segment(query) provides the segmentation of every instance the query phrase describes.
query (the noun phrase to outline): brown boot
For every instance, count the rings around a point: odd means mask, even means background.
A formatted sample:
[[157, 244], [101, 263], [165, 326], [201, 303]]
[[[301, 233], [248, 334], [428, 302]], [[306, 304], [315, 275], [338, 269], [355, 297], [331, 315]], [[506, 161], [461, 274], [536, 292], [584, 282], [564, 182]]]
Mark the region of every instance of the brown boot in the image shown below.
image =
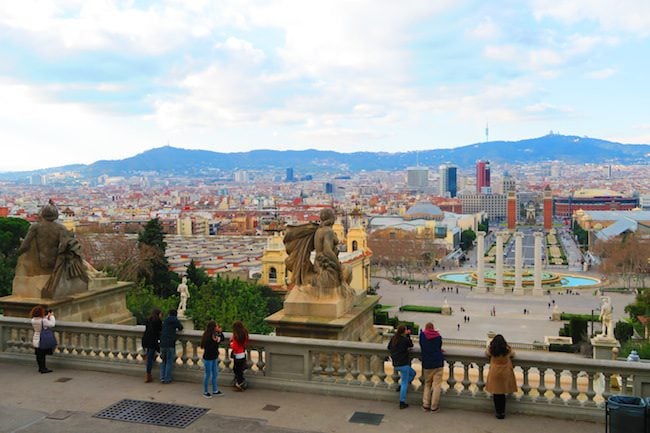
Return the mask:
[[152, 376], [151, 374], [147, 373], [146, 374], [144, 382], [147, 383], [149, 383], [153, 381]]

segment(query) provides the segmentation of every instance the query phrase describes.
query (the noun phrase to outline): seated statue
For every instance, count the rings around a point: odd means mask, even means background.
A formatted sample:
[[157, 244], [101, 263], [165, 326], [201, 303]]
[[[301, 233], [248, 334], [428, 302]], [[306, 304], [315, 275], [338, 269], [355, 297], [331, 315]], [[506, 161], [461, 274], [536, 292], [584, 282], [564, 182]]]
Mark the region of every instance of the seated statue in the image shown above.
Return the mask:
[[[349, 267], [341, 264], [338, 258], [338, 239], [332, 227], [335, 221], [335, 215], [332, 208], [322, 209], [320, 216], [321, 221], [319, 225], [311, 223], [297, 226], [290, 226], [284, 238], [284, 242], [288, 256], [286, 260], [287, 270], [292, 272], [292, 281], [299, 290], [306, 290], [318, 296], [335, 297], [351, 297], [353, 292], [349, 286], [352, 276]], [[315, 251], [315, 258], [312, 264], [311, 257], [311, 251]]]
[[36, 290], [41, 293], [30, 293], [42, 298], [55, 298], [88, 290], [88, 266], [81, 256], [81, 247], [75, 235], [58, 222], [58, 210], [52, 201], [42, 207], [40, 214], [40, 221], [31, 225], [26, 236], [18, 250], [19, 256], [14, 283], [13, 295], [19, 295], [23, 286], [36, 284]]

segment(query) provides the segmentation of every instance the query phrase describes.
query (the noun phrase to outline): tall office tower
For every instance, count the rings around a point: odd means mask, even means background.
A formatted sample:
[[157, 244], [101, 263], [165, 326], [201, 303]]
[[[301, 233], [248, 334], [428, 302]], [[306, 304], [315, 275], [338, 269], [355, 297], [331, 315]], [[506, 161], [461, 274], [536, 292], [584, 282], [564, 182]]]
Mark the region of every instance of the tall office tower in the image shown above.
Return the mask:
[[294, 176], [294, 172], [293, 168], [287, 168], [286, 171], [286, 176], [285, 181], [288, 182], [292, 182], [295, 180]]
[[485, 161], [479, 160], [476, 164], [476, 178], [477, 194], [491, 194], [490, 179], [490, 165], [489, 161]]
[[543, 210], [544, 226], [544, 230], [549, 230], [552, 228], [553, 206], [553, 201], [552, 192], [549, 185], [544, 188], [543, 197]]
[[507, 194], [510, 192], [515, 192], [516, 190], [516, 182], [514, 178], [510, 175], [508, 173], [504, 173], [504, 175], [502, 181], [502, 192], [503, 194]]
[[517, 205], [516, 192], [514, 190], [505, 192], [507, 195], [507, 224], [508, 230], [516, 230], [517, 214]]
[[327, 194], [333, 194], [334, 192], [334, 184], [330, 182], [326, 182], [324, 185], [324, 192]]
[[458, 190], [457, 183], [457, 167], [453, 165], [447, 164], [442, 164], [439, 168], [439, 178], [440, 176], [439, 185], [439, 195], [443, 197], [456, 197], [457, 191]]
[[409, 188], [420, 189], [426, 188], [428, 185], [428, 168], [419, 166], [407, 168], [407, 184]]
[[248, 181], [248, 173], [243, 170], [239, 170], [234, 172], [234, 181], [237, 182], [243, 183]]

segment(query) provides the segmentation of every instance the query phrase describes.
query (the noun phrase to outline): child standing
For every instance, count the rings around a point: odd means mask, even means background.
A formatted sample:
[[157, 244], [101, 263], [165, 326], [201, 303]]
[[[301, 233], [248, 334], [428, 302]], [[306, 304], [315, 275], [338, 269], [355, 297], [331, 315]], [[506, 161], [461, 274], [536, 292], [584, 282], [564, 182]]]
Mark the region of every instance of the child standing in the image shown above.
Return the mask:
[[[225, 338], [219, 325], [214, 321], [209, 321], [203, 334], [200, 346], [204, 351], [203, 355], [204, 375], [203, 387], [204, 391], [203, 395], [207, 398], [212, 398], [212, 396], [220, 396], [224, 394], [218, 388], [217, 382], [219, 358], [218, 357], [218, 346]], [[208, 390], [208, 386], [211, 380], [212, 387], [212, 395]]]
[[247, 363], [246, 358], [246, 348], [249, 338], [248, 332], [241, 321], [236, 321], [233, 325], [232, 337], [230, 341], [231, 355], [234, 361], [234, 365], [233, 369], [235, 377], [235, 391], [243, 391], [246, 387], [244, 376], [244, 372]]

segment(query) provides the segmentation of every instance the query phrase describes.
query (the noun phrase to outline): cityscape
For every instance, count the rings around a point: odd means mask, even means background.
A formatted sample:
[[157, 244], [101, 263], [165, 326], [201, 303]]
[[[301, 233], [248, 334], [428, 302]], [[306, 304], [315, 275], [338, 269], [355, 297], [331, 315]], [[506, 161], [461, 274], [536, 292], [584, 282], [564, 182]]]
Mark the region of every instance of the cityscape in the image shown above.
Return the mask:
[[[0, 66], [0, 88], [15, 108], [0, 109], [0, 127], [7, 149], [0, 165], [0, 364], [6, 369], [0, 406], [0, 431], [124, 431], [122, 421], [198, 431], [252, 429], [259, 432], [388, 430], [421, 431], [437, 418], [433, 431], [476, 431], [483, 422], [486, 431], [597, 431], [644, 432], [649, 422], [650, 343], [650, 142], [641, 52], [649, 42], [650, 11], [643, 1], [628, 5], [567, 3], [564, 7], [538, 0], [516, 6], [504, 1], [500, 12], [472, 1], [463, 6], [418, 4], [292, 5], [281, 2], [234, 4], [48, 4], [36, 15], [17, 5], [0, 5], [0, 28], [7, 37]], [[502, 356], [513, 382], [503, 394], [494, 387]], [[31, 393], [38, 387], [61, 396], [42, 405]], [[94, 382], [107, 391], [95, 398], [83, 397]], [[49, 348], [43, 339], [49, 327], [54, 341]], [[156, 319], [162, 331], [150, 342]]]

